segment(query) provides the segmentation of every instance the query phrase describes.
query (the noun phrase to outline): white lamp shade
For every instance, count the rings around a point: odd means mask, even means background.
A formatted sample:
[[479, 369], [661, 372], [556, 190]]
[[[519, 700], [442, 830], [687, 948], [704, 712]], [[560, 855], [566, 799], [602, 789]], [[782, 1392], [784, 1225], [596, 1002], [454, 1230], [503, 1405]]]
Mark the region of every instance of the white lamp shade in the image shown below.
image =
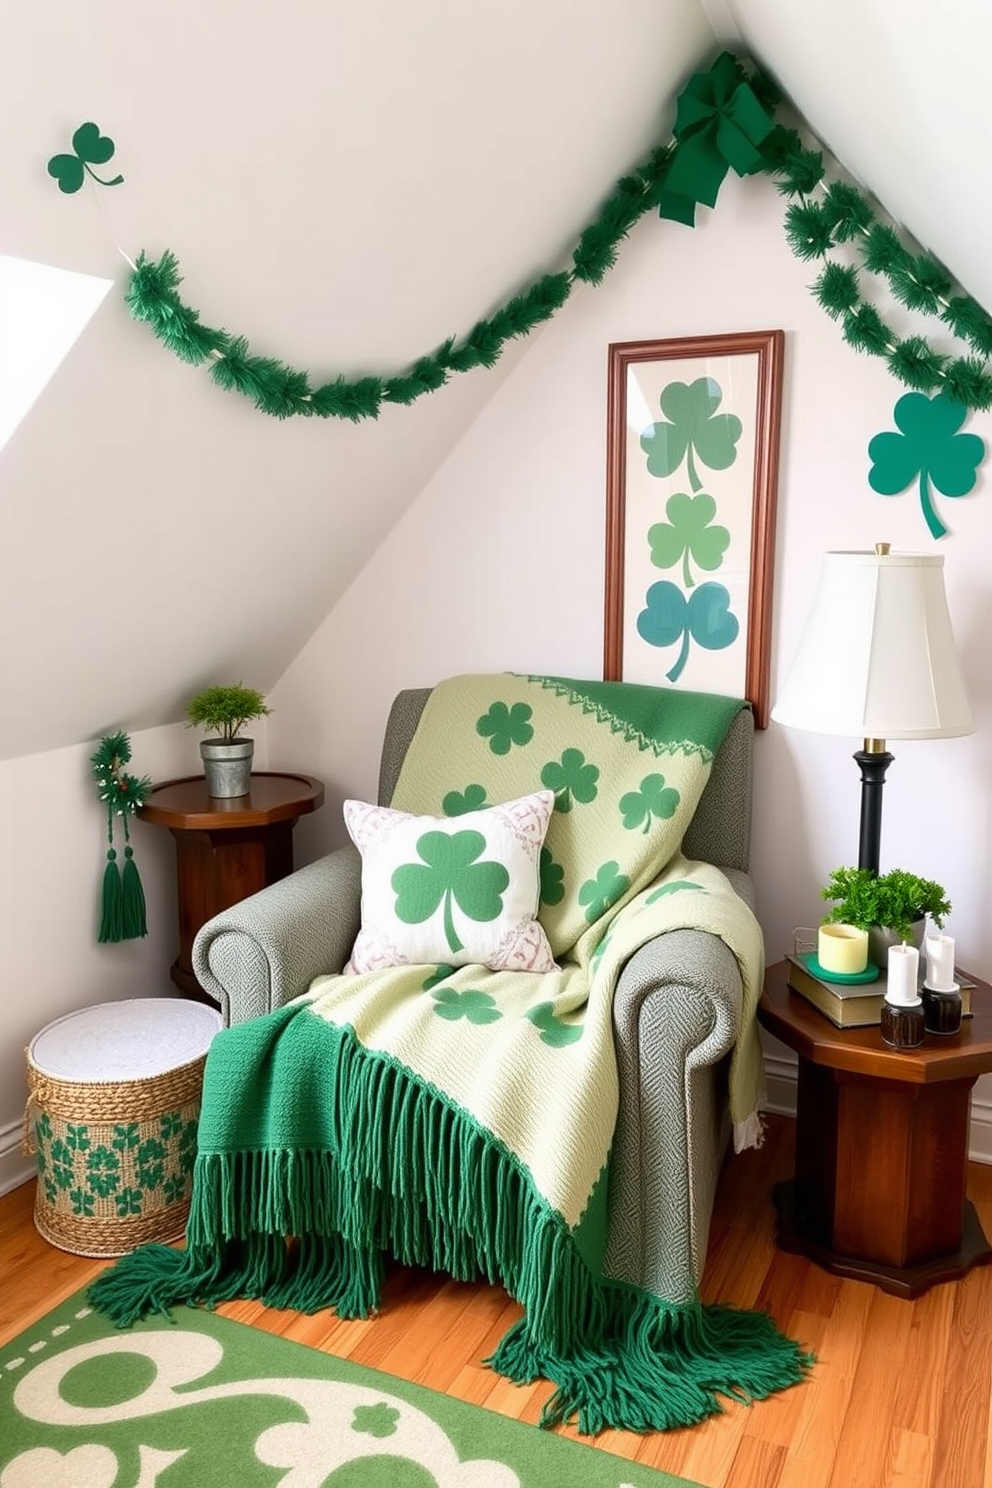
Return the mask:
[[944, 587], [942, 556], [867, 552], [827, 552], [809, 617], [788, 675], [770, 717], [783, 724], [820, 733], [879, 739], [922, 739], [955, 736], [975, 731], [957, 656]]

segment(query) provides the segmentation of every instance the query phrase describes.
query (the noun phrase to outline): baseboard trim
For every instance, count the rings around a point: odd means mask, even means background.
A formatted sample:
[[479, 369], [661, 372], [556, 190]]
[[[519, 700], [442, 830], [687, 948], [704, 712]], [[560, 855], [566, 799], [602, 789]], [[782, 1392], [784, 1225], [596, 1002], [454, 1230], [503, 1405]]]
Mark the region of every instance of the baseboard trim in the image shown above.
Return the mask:
[[[795, 1117], [796, 1111], [797, 1073], [798, 1065], [796, 1059], [766, 1053], [764, 1059], [767, 1093], [763, 1108], [770, 1112]], [[986, 1097], [973, 1096], [971, 1106], [969, 1160], [992, 1165], [992, 1100]]]
[[0, 1128], [0, 1196], [30, 1180], [36, 1173], [36, 1166], [33, 1158], [23, 1153], [22, 1146], [23, 1128], [21, 1122], [14, 1122]]

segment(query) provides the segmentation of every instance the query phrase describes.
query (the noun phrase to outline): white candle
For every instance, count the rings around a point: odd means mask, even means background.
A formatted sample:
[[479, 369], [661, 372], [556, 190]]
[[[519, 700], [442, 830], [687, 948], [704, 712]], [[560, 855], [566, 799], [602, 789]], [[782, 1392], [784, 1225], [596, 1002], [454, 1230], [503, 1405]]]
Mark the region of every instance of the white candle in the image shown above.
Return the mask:
[[817, 959], [824, 970], [840, 974], [858, 974], [866, 969], [868, 957], [868, 933], [852, 925], [836, 923], [820, 925], [818, 936], [818, 948]]
[[915, 946], [904, 944], [896, 944], [889, 947], [888, 954], [887, 985], [885, 995], [887, 1001], [893, 1004], [902, 1005], [913, 1004], [919, 1001], [917, 982], [919, 953]]
[[926, 983], [929, 988], [938, 991], [948, 991], [954, 988], [954, 966], [955, 942], [952, 937], [942, 934], [938, 936], [929, 936], [926, 940]]

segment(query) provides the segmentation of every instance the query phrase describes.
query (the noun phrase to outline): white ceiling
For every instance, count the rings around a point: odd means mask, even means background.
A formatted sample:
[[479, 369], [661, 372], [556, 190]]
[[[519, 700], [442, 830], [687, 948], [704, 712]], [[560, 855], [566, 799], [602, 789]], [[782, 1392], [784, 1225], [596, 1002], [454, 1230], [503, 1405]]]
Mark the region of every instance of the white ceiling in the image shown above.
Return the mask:
[[[714, 34], [761, 59], [834, 153], [990, 306], [989, 197], [983, 189], [989, 134], [981, 69], [992, 42], [989, 0], [901, 0], [507, 0], [485, 7], [454, 0], [292, 0], [176, 0], [154, 21], [125, 0], [38, 0], [0, 12], [0, 97], [8, 143], [0, 157], [0, 252], [115, 278], [119, 282], [0, 458], [0, 759], [179, 718], [185, 697], [205, 681], [241, 678], [268, 689], [516, 363], [520, 348], [406, 409], [389, 407], [375, 424], [269, 419], [168, 354], [122, 306], [128, 256], [173, 249], [186, 276], [182, 292], [209, 323], [248, 335], [253, 348], [324, 376], [396, 369], [472, 324], [541, 271], [562, 266], [579, 231], [618, 176], [670, 130], [676, 96], [689, 73], [713, 59]], [[115, 139], [123, 186], [63, 196], [46, 176], [45, 161], [89, 118]]]
[[827, 143], [834, 156], [926, 247], [946, 264], [968, 292], [992, 309], [992, 193], [987, 189], [992, 127], [989, 105], [989, 59], [992, 55], [992, 6], [985, 0], [765, 0], [703, 0], [719, 39], [760, 59], [820, 139]]

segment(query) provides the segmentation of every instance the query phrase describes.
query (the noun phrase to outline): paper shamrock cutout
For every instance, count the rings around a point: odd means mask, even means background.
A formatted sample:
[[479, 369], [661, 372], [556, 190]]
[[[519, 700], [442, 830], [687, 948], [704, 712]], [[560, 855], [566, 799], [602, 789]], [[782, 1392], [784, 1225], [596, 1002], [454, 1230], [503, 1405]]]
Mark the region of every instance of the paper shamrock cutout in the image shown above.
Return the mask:
[[918, 477], [921, 507], [930, 532], [935, 539], [941, 538], [948, 530], [933, 507], [930, 486], [952, 499], [968, 494], [976, 483], [979, 466], [986, 456], [985, 442], [979, 435], [958, 432], [968, 414], [967, 408], [943, 394], [930, 398], [917, 391], [901, 396], [895, 405], [893, 419], [901, 433], [885, 431], [874, 436], [868, 444], [868, 454], [873, 463], [868, 478], [871, 488], [883, 495], [899, 495]]
[[715, 572], [721, 565], [732, 536], [726, 527], [711, 525], [718, 509], [715, 500], [707, 493], [701, 492], [693, 497], [684, 492], [672, 494], [665, 506], [668, 522], [652, 524], [647, 533], [652, 563], [658, 568], [670, 568], [682, 561], [682, 579], [687, 590], [695, 584], [690, 565], [690, 558], [703, 570]]
[[98, 125], [87, 121], [78, 127], [72, 137], [73, 154], [56, 154], [48, 160], [47, 171], [58, 183], [59, 189], [66, 194], [76, 193], [82, 186], [87, 172], [99, 185], [114, 186], [123, 182], [124, 176], [119, 173], [113, 180], [103, 180], [89, 168], [93, 165], [105, 165], [114, 156], [115, 148], [113, 140], [107, 136], [101, 135]]
[[703, 489], [693, 455], [711, 470], [724, 470], [733, 465], [737, 455], [736, 445], [742, 433], [742, 422], [736, 415], [716, 413], [723, 399], [722, 389], [713, 378], [702, 377], [689, 384], [674, 382], [667, 385], [660, 396], [660, 407], [667, 419], [649, 425], [640, 436], [640, 446], [646, 457], [648, 474], [660, 478], [673, 475], [685, 459], [691, 488], [694, 493]]
[[737, 640], [740, 628], [739, 621], [730, 609], [730, 594], [723, 585], [709, 581], [696, 588], [688, 599], [671, 582], [660, 582], [650, 585], [645, 596], [646, 606], [637, 616], [636, 627], [639, 635], [648, 645], [663, 648], [682, 642], [678, 657], [666, 676], [674, 684], [681, 674], [689, 655], [690, 639], [709, 650], [721, 650], [731, 645]]

